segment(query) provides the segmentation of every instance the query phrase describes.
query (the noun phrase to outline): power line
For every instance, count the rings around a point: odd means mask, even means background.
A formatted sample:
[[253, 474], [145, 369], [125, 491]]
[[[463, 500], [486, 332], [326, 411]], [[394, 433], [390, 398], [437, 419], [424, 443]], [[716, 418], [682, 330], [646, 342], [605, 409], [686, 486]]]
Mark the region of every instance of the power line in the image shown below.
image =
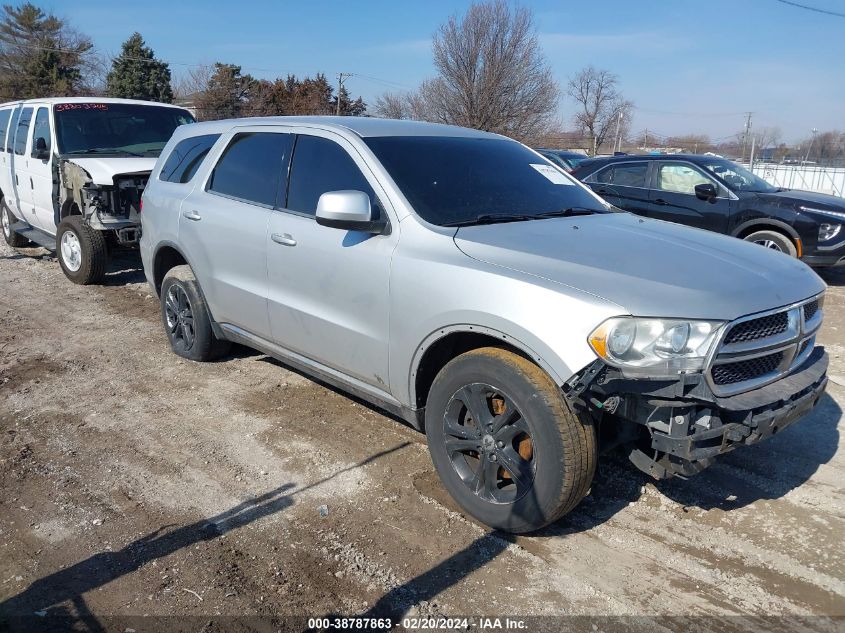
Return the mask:
[[777, 2], [810, 11], [837, 17], [845, 18], [845, 14], [803, 4], [789, 0], [776, 0]]

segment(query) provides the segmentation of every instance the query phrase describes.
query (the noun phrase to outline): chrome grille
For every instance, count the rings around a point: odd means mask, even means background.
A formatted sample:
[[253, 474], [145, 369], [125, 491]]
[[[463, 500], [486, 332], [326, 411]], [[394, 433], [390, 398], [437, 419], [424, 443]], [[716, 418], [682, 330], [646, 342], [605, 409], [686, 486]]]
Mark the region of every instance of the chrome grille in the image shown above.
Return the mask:
[[729, 344], [749, 341], [766, 338], [785, 332], [789, 325], [787, 312], [781, 312], [739, 323], [732, 327], [725, 338], [724, 344]]
[[717, 365], [712, 368], [712, 377], [715, 384], [720, 385], [728, 385], [759, 378], [777, 370], [784, 357], [784, 352], [778, 352], [770, 355], [735, 362]]
[[729, 396], [763, 386], [787, 374], [806, 360], [812, 352], [815, 335], [823, 320], [823, 294], [811, 299], [769, 312], [743, 317], [727, 325], [709, 360], [707, 374], [711, 388], [716, 395]]
[[804, 312], [804, 318], [805, 322], [811, 321], [819, 308], [819, 300], [815, 299], [805, 304], [803, 308]]

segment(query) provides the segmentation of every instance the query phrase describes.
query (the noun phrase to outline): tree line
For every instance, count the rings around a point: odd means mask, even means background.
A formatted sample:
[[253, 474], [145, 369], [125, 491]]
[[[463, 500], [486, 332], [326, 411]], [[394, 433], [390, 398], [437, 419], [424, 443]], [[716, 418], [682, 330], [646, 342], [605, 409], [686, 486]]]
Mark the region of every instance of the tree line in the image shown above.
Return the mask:
[[293, 114], [336, 114], [361, 116], [366, 113], [366, 104], [361, 97], [353, 98], [342, 85], [338, 95], [324, 74], [301, 78], [291, 75], [271, 81], [243, 74], [240, 65], [221, 63], [193, 68], [180, 80], [174, 83], [168, 63], [158, 58], [139, 33], [135, 32], [122, 44], [120, 53], [108, 64], [95, 54], [92, 40], [75, 29], [63, 19], [30, 3], [17, 6], [5, 5], [0, 16], [0, 101], [54, 96], [104, 96], [172, 103], [175, 97], [192, 102], [200, 119], [206, 120], [243, 116], [263, 116]]

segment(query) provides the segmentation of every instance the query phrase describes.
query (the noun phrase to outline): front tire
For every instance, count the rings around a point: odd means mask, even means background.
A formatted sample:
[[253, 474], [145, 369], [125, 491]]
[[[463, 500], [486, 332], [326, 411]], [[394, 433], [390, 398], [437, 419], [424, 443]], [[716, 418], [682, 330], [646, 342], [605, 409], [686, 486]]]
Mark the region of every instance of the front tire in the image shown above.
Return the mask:
[[797, 249], [794, 243], [791, 239], [779, 232], [770, 230], [762, 230], [750, 234], [745, 237], [745, 240], [788, 255], [792, 257], [797, 257]]
[[560, 389], [544, 371], [530, 361], [509, 351], [496, 348], [484, 348], [465, 353], [450, 361], [436, 377], [429, 394], [426, 409], [426, 434], [433, 463], [446, 489], [466, 512], [492, 528], [518, 533], [533, 531], [555, 521], [573, 509], [588, 492], [594, 475], [597, 456], [595, 432], [592, 426], [570, 410], [564, 400]]
[[0, 220], [2, 223], [2, 229], [5, 241], [10, 246], [14, 248], [19, 248], [27, 246], [30, 242], [25, 237], [12, 230], [12, 226], [17, 221], [6, 203], [5, 198], [0, 201]]
[[210, 314], [195, 277], [190, 267], [185, 264], [170, 269], [163, 279], [160, 296], [162, 321], [172, 349], [178, 355], [187, 359], [200, 362], [210, 361], [228, 353], [231, 343], [216, 338], [212, 330]]
[[103, 233], [92, 229], [84, 223], [82, 216], [74, 215], [65, 218], [58, 226], [56, 238], [56, 254], [63, 272], [73, 283], [84, 285], [99, 283], [104, 278], [108, 259], [108, 253]]

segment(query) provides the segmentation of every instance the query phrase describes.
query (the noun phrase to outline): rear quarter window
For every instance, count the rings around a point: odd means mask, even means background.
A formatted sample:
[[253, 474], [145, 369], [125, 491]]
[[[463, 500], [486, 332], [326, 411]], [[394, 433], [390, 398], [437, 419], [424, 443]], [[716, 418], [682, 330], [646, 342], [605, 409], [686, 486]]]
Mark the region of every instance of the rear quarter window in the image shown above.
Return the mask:
[[177, 143], [166, 160], [159, 174], [159, 179], [166, 182], [187, 183], [192, 179], [210, 150], [221, 134], [210, 134], [187, 138]]
[[12, 109], [8, 108], [6, 109], [0, 110], [0, 151], [5, 151], [5, 143], [6, 133], [8, 129]]

